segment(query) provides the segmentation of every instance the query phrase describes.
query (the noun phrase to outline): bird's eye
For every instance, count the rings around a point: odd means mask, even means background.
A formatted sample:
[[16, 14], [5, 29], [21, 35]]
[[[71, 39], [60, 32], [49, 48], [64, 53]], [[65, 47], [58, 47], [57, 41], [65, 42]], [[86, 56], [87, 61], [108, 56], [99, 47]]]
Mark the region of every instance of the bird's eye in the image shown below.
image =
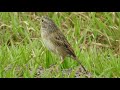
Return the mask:
[[43, 22], [44, 22], [43, 18], [42, 21]]

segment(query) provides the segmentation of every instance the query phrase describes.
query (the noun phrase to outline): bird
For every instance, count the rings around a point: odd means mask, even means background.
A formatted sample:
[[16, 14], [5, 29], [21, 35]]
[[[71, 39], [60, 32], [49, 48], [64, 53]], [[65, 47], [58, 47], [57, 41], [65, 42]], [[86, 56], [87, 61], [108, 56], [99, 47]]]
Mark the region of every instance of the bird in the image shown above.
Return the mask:
[[41, 36], [44, 46], [50, 51], [54, 53], [59, 55], [62, 61], [61, 63], [63, 63], [64, 59], [67, 57], [71, 57], [72, 59], [77, 61], [81, 66], [83, 70], [87, 72], [87, 70], [85, 68], [78, 59], [77, 56], [76, 56], [74, 51], [70, 44], [63, 33], [62, 32], [54, 22], [52, 19], [47, 16], [42, 16], [40, 22], [41, 20]]

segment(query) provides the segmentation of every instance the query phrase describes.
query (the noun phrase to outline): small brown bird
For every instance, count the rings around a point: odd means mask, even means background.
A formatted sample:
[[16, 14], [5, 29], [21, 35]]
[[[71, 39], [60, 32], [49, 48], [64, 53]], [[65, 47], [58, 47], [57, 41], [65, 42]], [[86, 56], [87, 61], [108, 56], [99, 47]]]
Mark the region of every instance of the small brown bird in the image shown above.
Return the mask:
[[41, 35], [44, 45], [51, 51], [56, 54], [60, 55], [60, 56], [62, 60], [63, 63], [64, 59], [64, 58], [68, 56], [69, 57], [71, 57], [79, 63], [80, 63], [80, 64], [82, 67], [84, 71], [86, 71], [85, 69], [77, 58], [74, 52], [74, 51], [69, 43], [63, 34], [53, 21], [49, 18], [45, 16], [42, 16], [41, 21]]

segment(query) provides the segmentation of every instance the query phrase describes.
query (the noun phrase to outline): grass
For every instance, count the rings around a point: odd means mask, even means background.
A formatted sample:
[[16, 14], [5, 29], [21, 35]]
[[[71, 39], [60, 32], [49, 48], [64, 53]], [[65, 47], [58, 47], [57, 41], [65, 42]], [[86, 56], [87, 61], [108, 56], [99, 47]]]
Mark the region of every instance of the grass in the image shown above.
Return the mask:
[[[120, 51], [120, 29], [119, 31], [120, 23], [120, 13], [118, 12], [64, 12], [1, 12], [0, 15], [0, 77], [3, 78], [76, 78], [74, 77], [84, 78], [85, 76], [80, 74], [79, 67], [79, 66], [75, 61], [70, 58], [65, 58], [64, 64], [60, 65], [60, 59], [58, 55], [55, 55], [47, 50], [43, 45], [41, 40], [40, 31], [40, 21], [39, 21], [41, 16], [46, 15], [53, 19], [54, 21], [61, 30], [66, 36], [66, 37], [71, 44], [74, 49], [76, 54], [86, 69], [91, 73], [93, 78], [115, 78], [120, 77], [120, 57], [119, 59]], [[59, 66], [59, 68], [55, 68], [54, 64]]]

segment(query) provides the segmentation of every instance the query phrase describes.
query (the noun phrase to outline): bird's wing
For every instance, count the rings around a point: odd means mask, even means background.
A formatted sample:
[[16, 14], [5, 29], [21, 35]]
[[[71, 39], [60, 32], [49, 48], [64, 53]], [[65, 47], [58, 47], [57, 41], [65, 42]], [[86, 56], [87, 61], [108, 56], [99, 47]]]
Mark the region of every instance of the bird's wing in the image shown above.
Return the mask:
[[69, 43], [61, 31], [56, 31], [58, 32], [54, 32], [52, 36], [51, 34], [51, 39], [52, 43], [59, 47], [61, 47], [66, 50], [66, 51], [68, 54], [74, 56], [72, 57], [76, 57], [75, 53], [74, 52], [74, 51]]

